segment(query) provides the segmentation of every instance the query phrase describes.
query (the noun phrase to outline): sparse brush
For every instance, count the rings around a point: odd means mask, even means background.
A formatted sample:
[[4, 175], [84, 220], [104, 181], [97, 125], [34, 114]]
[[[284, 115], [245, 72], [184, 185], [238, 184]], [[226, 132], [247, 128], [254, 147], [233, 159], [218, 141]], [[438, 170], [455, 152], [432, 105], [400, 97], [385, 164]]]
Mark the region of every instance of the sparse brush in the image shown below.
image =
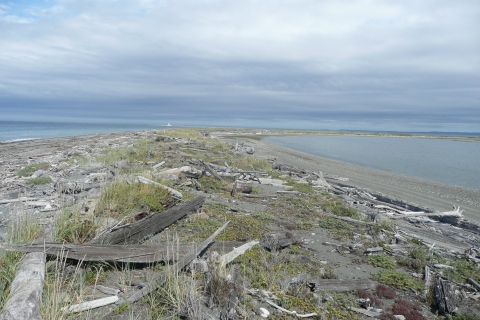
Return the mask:
[[143, 211], [148, 213], [162, 211], [172, 203], [172, 198], [166, 189], [155, 185], [135, 183], [136, 184], [127, 184], [120, 181], [113, 183], [104, 190], [101, 195], [98, 203], [96, 207], [96, 214], [98, 215], [102, 214], [108, 216], [125, 216], [133, 212], [138, 212]]
[[412, 288], [416, 290], [422, 290], [424, 286], [422, 282], [418, 281], [411, 276], [407, 274], [390, 269], [383, 269], [377, 274], [373, 276], [374, 279], [380, 282], [399, 289], [406, 290]]
[[50, 183], [54, 182], [53, 181], [50, 177], [46, 176], [40, 176], [42, 177], [32, 178], [27, 180], [26, 182], [27, 184], [36, 185], [42, 185]]
[[376, 267], [379, 267], [387, 269], [395, 269], [396, 267], [396, 262], [394, 258], [388, 255], [382, 254], [378, 254], [380, 255], [373, 255], [368, 258], [367, 262], [372, 265]]
[[35, 171], [40, 170], [46, 170], [50, 168], [50, 164], [48, 163], [37, 163], [39, 164], [35, 164], [29, 165], [21, 169], [17, 172], [17, 175], [20, 177], [27, 177], [32, 175]]
[[378, 296], [382, 298], [390, 299], [394, 299], [395, 297], [395, 292], [391, 290], [388, 286], [382, 284], [378, 284], [376, 290]]
[[88, 219], [80, 215], [78, 207], [77, 209], [65, 209], [62, 213], [58, 215], [55, 222], [54, 235], [54, 239], [59, 242], [63, 242], [81, 244], [89, 241], [95, 236], [95, 232], [97, 227], [93, 219]]

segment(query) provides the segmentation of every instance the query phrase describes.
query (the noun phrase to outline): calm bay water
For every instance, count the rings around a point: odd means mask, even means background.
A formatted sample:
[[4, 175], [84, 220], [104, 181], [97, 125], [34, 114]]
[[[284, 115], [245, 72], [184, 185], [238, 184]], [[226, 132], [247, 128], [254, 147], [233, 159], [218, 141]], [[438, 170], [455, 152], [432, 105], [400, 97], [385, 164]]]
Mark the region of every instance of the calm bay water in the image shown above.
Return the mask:
[[91, 123], [87, 124], [83, 123], [68, 123], [46, 122], [32, 122], [10, 121], [0, 121], [0, 142], [7, 142], [19, 140], [73, 136], [85, 135], [103, 133], [133, 131], [149, 130], [165, 128], [160, 125], [156, 126], [141, 124], [117, 124], [111, 123], [107, 124], [95, 123]]
[[473, 142], [457, 141], [448, 139], [377, 137], [353, 136], [318, 136], [298, 136], [266, 137], [265, 141], [301, 151], [314, 155], [369, 167], [386, 170], [415, 177], [476, 189], [480, 189], [480, 142]]

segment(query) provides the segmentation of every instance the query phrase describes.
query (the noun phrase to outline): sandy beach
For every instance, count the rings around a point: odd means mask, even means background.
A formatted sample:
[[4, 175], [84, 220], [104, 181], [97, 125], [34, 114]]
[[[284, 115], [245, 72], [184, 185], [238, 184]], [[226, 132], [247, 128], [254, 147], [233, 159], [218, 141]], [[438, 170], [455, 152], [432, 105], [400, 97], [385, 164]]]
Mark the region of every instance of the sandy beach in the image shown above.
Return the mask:
[[469, 221], [480, 222], [480, 190], [476, 190], [422, 179], [395, 173], [389, 171], [376, 169], [343, 162], [309, 154], [260, 140], [257, 135], [251, 139], [243, 137], [234, 139], [240, 141], [246, 141], [256, 149], [256, 156], [268, 158], [276, 158], [278, 163], [287, 163], [307, 170], [320, 171], [327, 177], [336, 177], [349, 178], [343, 183], [364, 189], [375, 193], [379, 193], [394, 199], [398, 199], [426, 209], [441, 211], [450, 211], [453, 206], [459, 206], [464, 211], [464, 215]]

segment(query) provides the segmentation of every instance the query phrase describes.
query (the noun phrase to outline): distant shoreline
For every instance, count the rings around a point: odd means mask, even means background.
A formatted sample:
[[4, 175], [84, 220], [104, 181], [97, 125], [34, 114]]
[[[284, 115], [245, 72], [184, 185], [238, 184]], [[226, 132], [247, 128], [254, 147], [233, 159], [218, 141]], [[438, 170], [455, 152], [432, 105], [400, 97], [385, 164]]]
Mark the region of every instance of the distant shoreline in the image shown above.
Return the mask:
[[286, 163], [312, 171], [322, 171], [326, 178], [333, 177], [339, 177], [348, 178], [345, 184], [382, 194], [394, 199], [402, 200], [417, 206], [436, 211], [450, 211], [455, 204], [465, 211], [464, 215], [469, 221], [480, 222], [480, 190], [442, 183], [396, 173], [389, 171], [367, 167], [313, 155], [271, 143], [262, 140], [260, 135], [220, 135], [222, 140], [239, 139], [256, 148], [255, 155], [265, 158], [276, 158], [279, 163]]

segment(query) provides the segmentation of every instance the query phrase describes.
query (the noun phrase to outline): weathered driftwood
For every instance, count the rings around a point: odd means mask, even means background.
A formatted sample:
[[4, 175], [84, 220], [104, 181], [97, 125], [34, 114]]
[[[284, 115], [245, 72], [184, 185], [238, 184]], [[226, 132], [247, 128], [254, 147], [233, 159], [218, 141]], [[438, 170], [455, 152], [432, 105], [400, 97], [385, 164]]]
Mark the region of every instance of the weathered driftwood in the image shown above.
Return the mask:
[[383, 252], [384, 250], [384, 248], [382, 247], [374, 247], [370, 248], [367, 248], [365, 251], [365, 253], [369, 254], [372, 253]]
[[317, 313], [303, 314], [299, 314], [295, 311], [291, 311], [279, 306], [270, 300], [269, 299], [265, 299], [265, 302], [277, 309], [281, 311], [295, 316], [299, 318], [306, 318], [318, 316], [318, 314]]
[[218, 180], [223, 182], [224, 181], [213, 168], [203, 161], [201, 161], [202, 164], [208, 172], [209, 172]]
[[276, 251], [291, 245], [297, 243], [298, 241], [292, 233], [286, 232], [279, 232], [275, 233], [267, 233], [262, 236], [260, 240], [260, 245], [272, 251]]
[[253, 189], [251, 185], [239, 184], [236, 180], [233, 185], [229, 185], [224, 188], [225, 190], [230, 191], [231, 189], [231, 195], [234, 196], [237, 192], [246, 194], [250, 194], [251, 193]]
[[470, 278], [468, 278], [469, 282], [474, 286], [476, 290], [480, 292], [480, 284], [475, 281], [474, 279]]
[[1, 320], [25, 319], [42, 320], [40, 309], [45, 271], [45, 262], [46, 258], [44, 253], [40, 252], [27, 253], [23, 258], [15, 278], [11, 284], [10, 295], [0, 316]]
[[57, 192], [63, 193], [66, 194], [76, 194], [94, 189], [98, 189], [106, 186], [108, 184], [105, 182], [99, 182], [97, 183], [58, 183], [56, 184], [56, 188]]
[[458, 218], [462, 217], [462, 212], [463, 214], [464, 210], [460, 210], [460, 207], [455, 207], [454, 205], [454, 209], [453, 211], [443, 212], [399, 212], [403, 215], [399, 216], [391, 217], [394, 219], [408, 218], [415, 217], [454, 217]]
[[166, 189], [173, 197], [178, 199], [179, 200], [183, 200], [183, 196], [182, 193], [174, 189], [164, 185], [157, 182], [153, 181], [141, 176], [137, 176], [137, 178], [140, 183], [149, 184], [153, 184], [162, 188]]
[[309, 287], [315, 292], [324, 291], [341, 292], [345, 292], [355, 290], [366, 290], [374, 288], [377, 283], [373, 281], [368, 279], [344, 279], [346, 280], [338, 279], [316, 279], [312, 280], [308, 280]]
[[332, 214], [321, 212], [321, 214], [325, 216], [330, 217], [341, 220], [358, 224], [367, 225], [374, 225], [374, 223], [372, 222], [367, 222], [347, 217], [341, 216], [339, 216]]
[[374, 318], [380, 316], [381, 314], [377, 312], [373, 312], [365, 309], [362, 309], [354, 307], [350, 307], [350, 310], [366, 315], [366, 316]]
[[61, 308], [63, 309], [60, 310], [67, 313], [76, 313], [100, 307], [109, 305], [115, 303], [119, 300], [118, 296], [114, 295], [109, 297], [88, 301], [70, 306]]
[[453, 313], [457, 311], [457, 308], [455, 302], [455, 293], [450, 283], [442, 279], [438, 279], [435, 284], [434, 291], [436, 299], [439, 309], [440, 313], [443, 314]]
[[95, 289], [103, 293], [111, 295], [116, 295], [121, 291], [118, 289], [111, 288], [101, 285], [96, 285], [94, 289]]
[[220, 257], [219, 261], [221, 265], [225, 265], [229, 263], [239, 256], [244, 254], [247, 250], [249, 250], [259, 243], [260, 242], [255, 240], [247, 243], [237, 248], [235, 248], [230, 252]]
[[[174, 266], [175, 270], [180, 270], [184, 268], [201, 252], [207, 248], [217, 235], [221, 233], [227, 226], [229, 222], [228, 221], [214, 233], [208, 238], [200, 244], [199, 244], [197, 248], [181, 258], [177, 262]], [[126, 299], [126, 302], [133, 303], [137, 301], [154, 290], [159, 286], [163, 285], [167, 279], [167, 275], [163, 273], [154, 278], [153, 280], [139, 291], [135, 293]]]
[[127, 245], [83, 244], [73, 244], [47, 242], [43, 243], [5, 246], [8, 251], [27, 252], [44, 252], [49, 255], [60, 256], [70, 259], [81, 261], [101, 261], [133, 263], [151, 263], [163, 261], [174, 261], [178, 256], [185, 255], [193, 249], [195, 245], [187, 244], [180, 244], [175, 246], [174, 250], [165, 246], [141, 245]]
[[425, 282], [424, 297], [425, 299], [428, 295], [428, 294], [430, 287], [432, 283], [431, 273], [430, 270], [429, 266], [425, 266], [425, 273], [424, 278]]
[[91, 243], [116, 244], [125, 244], [138, 243], [144, 239], [161, 231], [176, 221], [202, 206], [206, 197], [200, 196], [194, 199], [168, 209], [162, 212], [155, 213], [135, 223], [120, 227], [111, 232], [100, 237]]

